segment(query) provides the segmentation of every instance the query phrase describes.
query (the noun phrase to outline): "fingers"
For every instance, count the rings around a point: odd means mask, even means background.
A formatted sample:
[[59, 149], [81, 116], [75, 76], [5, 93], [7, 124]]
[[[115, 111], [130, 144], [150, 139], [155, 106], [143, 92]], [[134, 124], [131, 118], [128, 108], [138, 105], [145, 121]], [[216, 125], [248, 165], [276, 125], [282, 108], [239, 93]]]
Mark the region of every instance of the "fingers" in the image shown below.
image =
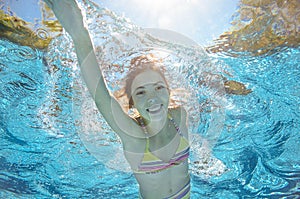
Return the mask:
[[56, 8], [54, 7], [60, 7], [64, 6], [73, 7], [78, 7], [77, 2], [76, 4], [76, 0], [43, 0], [48, 6], [48, 7], [52, 9], [52, 10]]
[[52, 9], [53, 7], [53, 2], [50, 0], [43, 0], [48, 6], [48, 7]]

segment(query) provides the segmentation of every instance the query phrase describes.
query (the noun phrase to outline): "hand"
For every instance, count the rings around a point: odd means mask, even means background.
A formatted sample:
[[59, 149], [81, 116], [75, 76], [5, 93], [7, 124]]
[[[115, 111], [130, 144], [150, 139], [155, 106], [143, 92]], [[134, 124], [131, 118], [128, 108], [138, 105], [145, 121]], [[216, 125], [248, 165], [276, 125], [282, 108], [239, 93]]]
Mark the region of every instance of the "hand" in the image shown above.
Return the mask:
[[81, 31], [83, 33], [85, 29], [83, 23], [83, 17], [80, 9], [77, 4], [75, 0], [44, 0], [49, 7], [51, 8], [54, 13], [56, 17], [67, 32], [73, 37], [80, 36]]

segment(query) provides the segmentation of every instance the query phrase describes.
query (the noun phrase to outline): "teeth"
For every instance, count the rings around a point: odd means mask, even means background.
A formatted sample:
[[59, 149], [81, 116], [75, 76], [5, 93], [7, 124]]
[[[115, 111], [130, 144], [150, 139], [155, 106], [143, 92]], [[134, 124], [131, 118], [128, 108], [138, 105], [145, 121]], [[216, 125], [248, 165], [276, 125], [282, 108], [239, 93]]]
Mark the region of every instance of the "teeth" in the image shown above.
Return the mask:
[[154, 106], [153, 106], [147, 109], [148, 112], [156, 112], [156, 111], [160, 110], [160, 109], [162, 105], [156, 105]]

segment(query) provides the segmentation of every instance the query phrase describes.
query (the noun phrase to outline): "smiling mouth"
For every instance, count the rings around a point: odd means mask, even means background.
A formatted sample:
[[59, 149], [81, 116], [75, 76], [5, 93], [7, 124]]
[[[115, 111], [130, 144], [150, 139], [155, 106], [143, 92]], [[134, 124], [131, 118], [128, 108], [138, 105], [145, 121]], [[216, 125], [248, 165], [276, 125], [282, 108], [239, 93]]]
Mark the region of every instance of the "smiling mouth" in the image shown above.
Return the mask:
[[149, 108], [146, 109], [148, 113], [149, 112], [150, 114], [154, 114], [159, 113], [162, 108], [163, 105], [161, 104], [159, 105], [154, 105]]

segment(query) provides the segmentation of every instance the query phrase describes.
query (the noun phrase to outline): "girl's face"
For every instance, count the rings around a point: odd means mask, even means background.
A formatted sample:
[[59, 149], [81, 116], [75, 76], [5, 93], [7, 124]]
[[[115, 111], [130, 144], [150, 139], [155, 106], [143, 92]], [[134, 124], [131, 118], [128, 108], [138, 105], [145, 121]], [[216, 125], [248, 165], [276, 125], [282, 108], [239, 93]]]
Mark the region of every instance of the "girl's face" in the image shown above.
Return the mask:
[[158, 72], [151, 70], [146, 70], [143, 72], [138, 74], [133, 81], [131, 86], [132, 96], [134, 106], [138, 111], [143, 118], [147, 121], [156, 121], [161, 120], [165, 117], [167, 117], [168, 108], [169, 102], [169, 91], [166, 83], [164, 79]]

